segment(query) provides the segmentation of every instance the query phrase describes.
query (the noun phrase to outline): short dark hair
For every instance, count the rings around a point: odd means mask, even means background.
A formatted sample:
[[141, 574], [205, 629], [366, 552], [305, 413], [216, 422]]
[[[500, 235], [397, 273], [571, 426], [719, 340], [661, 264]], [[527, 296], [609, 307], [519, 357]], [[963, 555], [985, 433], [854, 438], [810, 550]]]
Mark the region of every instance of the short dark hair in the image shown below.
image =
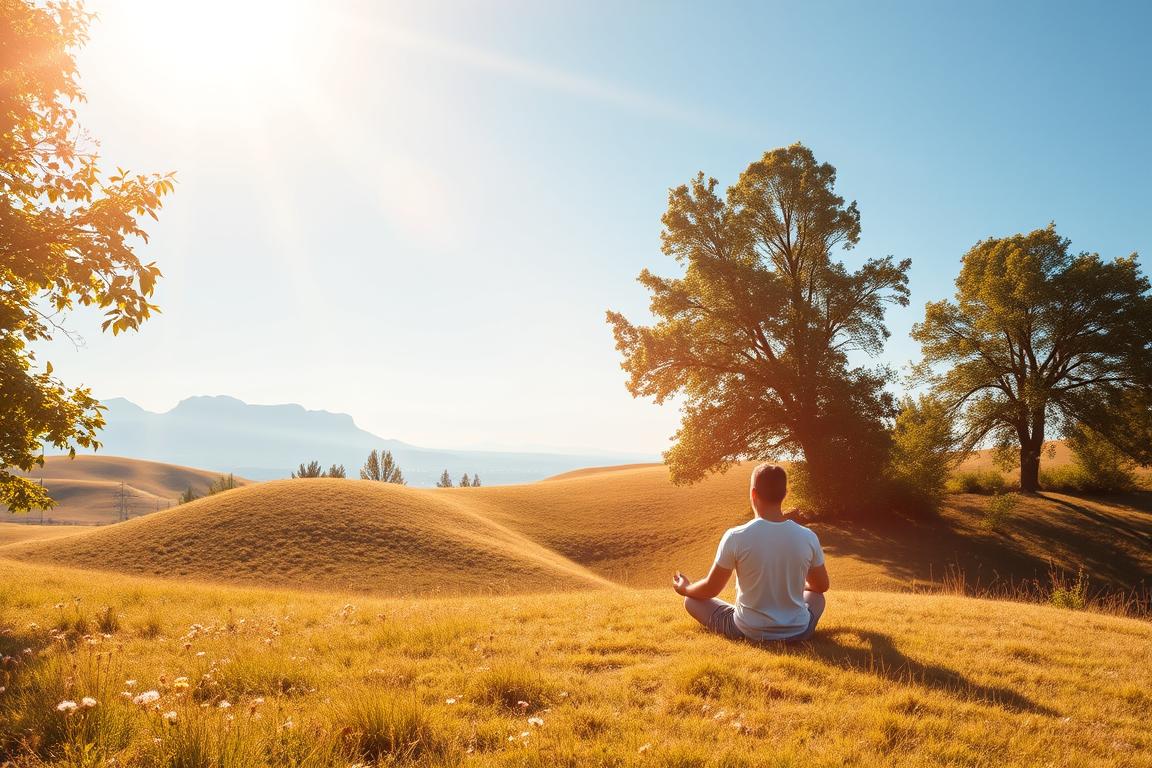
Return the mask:
[[758, 496], [763, 500], [770, 503], [780, 503], [787, 494], [787, 479], [785, 471], [781, 466], [765, 462], [756, 466], [752, 474], [752, 484]]

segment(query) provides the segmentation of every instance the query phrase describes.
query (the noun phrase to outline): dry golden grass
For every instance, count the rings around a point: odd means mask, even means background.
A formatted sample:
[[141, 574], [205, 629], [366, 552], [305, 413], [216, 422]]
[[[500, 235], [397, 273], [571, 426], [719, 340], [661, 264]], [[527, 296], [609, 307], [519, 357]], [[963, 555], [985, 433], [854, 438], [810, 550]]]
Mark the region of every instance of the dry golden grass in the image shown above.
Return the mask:
[[0, 548], [14, 544], [36, 541], [47, 541], [91, 531], [88, 526], [77, 526], [59, 525], [45, 526], [6, 522], [0, 522]]
[[[44, 513], [44, 519], [65, 524], [102, 524], [119, 520], [118, 497], [121, 482], [125, 484], [131, 517], [140, 516], [167, 508], [175, 504], [182, 493], [190, 486], [201, 496], [220, 473], [188, 467], [123, 457], [96, 455], [81, 455], [73, 459], [63, 456], [46, 456], [45, 466], [27, 475], [32, 478], [43, 481], [57, 505]], [[19, 516], [25, 520], [40, 520], [40, 511]], [[250, 482], [237, 477], [238, 484], [244, 485]]]
[[603, 579], [508, 528], [475, 513], [463, 499], [446, 494], [368, 481], [312, 479], [275, 481], [232, 490], [135, 520], [57, 541], [11, 546], [4, 551], [13, 556], [26, 555], [58, 564], [129, 573], [212, 581], [403, 594], [554, 591], [604, 585]]
[[[336, 594], [181, 584], [0, 561], [0, 651], [17, 659], [0, 672], [0, 754], [21, 766], [304, 766], [342, 768], [353, 765], [579, 768], [586, 766], [716, 768], [815, 766], [1152, 766], [1152, 625], [1132, 619], [952, 596], [833, 591], [815, 641], [789, 648], [732, 642], [705, 633], [687, 616], [671, 590], [600, 589], [552, 595], [391, 600]], [[66, 714], [56, 705], [87, 696], [97, 704]], [[153, 704], [134, 704], [130, 697], [153, 689], [159, 698]]]

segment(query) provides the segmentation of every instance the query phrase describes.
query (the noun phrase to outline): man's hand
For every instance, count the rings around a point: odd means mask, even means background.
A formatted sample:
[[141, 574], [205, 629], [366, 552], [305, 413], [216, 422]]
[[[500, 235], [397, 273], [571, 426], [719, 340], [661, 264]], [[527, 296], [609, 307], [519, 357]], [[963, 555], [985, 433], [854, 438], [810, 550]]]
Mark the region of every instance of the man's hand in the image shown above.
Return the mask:
[[691, 582], [685, 575], [678, 571], [674, 575], [672, 583], [674, 591], [679, 595], [686, 596], [686, 591]]

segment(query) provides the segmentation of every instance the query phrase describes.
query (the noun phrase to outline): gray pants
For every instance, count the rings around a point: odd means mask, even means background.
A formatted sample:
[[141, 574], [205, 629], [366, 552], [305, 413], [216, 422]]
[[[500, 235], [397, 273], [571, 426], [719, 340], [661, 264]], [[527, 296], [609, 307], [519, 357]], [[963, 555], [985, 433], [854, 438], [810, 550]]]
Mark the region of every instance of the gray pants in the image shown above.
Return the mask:
[[[742, 639], [746, 637], [734, 623], [734, 606], [716, 598], [702, 600], [685, 596], [684, 605], [689, 614], [708, 630], [717, 633], [730, 639]], [[796, 642], [810, 639], [813, 635], [817, 624], [825, 608], [826, 600], [822, 592], [805, 591], [803, 597], [810, 613], [810, 620], [807, 628], [798, 634], [780, 639], [786, 642]]]

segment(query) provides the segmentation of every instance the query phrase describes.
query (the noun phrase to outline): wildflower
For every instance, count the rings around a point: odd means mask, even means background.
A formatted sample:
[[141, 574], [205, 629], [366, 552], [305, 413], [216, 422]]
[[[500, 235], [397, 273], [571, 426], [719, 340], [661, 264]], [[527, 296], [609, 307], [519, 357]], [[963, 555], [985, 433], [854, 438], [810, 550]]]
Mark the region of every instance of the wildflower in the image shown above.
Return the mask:
[[133, 698], [133, 695], [131, 691], [126, 690], [121, 692], [120, 691], [120, 696], [124, 698], [131, 699]]
[[68, 700], [63, 700], [55, 707], [59, 712], [70, 713], [74, 711], [78, 708], [78, 704], [74, 701]]
[[198, 657], [202, 657], [206, 656], [206, 652], [202, 651], [201, 651], [194, 654]]
[[164, 721], [170, 724], [175, 724], [178, 718], [178, 713], [175, 711], [169, 711], [161, 715]]
[[64, 604], [62, 603], [58, 603], [56, 604], [55, 604], [54, 608], [59, 610], [64, 608]]
[[187, 677], [182, 676], [175, 678], [173, 685], [177, 689], [186, 689], [190, 687], [190, 685]]
[[527, 721], [530, 725], [540, 727], [544, 725], [544, 720], [539, 717], [530, 717]]
[[128, 689], [133, 687], [137, 684], [137, 680], [134, 679], [130, 679], [125, 681], [125, 685]]
[[92, 708], [97, 706], [97, 701], [94, 697], [87, 696], [83, 697], [80, 703], [82, 707], [87, 708]]
[[638, 753], [642, 754], [648, 751], [652, 748], [652, 743], [645, 743], [638, 748]]
[[159, 691], [151, 690], [141, 693], [133, 698], [133, 703], [140, 705], [146, 705], [157, 701], [160, 697]]
[[227, 709], [231, 707], [231, 703], [226, 700], [222, 700], [217, 704], [218, 708], [223, 709]]
[[523, 700], [517, 701], [516, 707], [521, 710], [527, 710], [529, 706], [528, 702]]
[[457, 703], [457, 699], [453, 697], [454, 698], [447, 698], [445, 703], [449, 705], [453, 705]]

